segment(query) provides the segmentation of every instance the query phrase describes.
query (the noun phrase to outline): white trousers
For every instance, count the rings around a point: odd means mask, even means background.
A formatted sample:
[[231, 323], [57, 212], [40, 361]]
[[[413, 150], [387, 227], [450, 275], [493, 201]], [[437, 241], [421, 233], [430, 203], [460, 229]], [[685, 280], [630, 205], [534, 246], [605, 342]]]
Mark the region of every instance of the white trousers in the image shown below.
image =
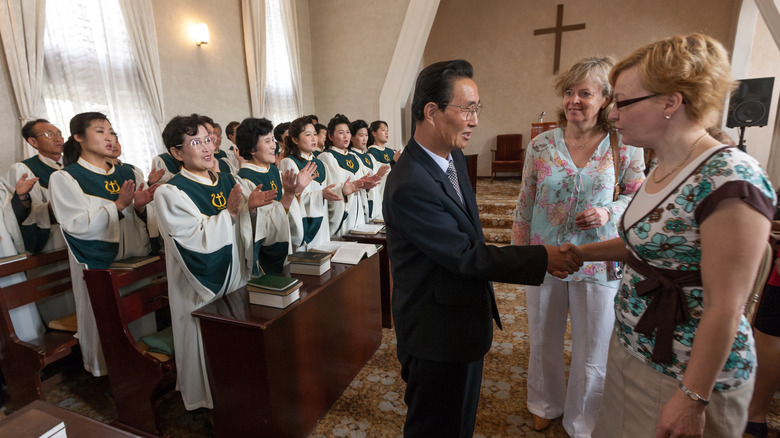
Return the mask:
[[[563, 414], [563, 426], [569, 435], [575, 437], [590, 437], [602, 397], [610, 337], [614, 326], [614, 299], [617, 289], [588, 282], [564, 281], [548, 276], [540, 287], [526, 286], [526, 303], [529, 326], [530, 346], [527, 387], [527, 407], [531, 413], [544, 418], [553, 419]], [[569, 313], [571, 315], [572, 337], [572, 359], [569, 374], [568, 387], [565, 379], [563, 354], [564, 338]]]

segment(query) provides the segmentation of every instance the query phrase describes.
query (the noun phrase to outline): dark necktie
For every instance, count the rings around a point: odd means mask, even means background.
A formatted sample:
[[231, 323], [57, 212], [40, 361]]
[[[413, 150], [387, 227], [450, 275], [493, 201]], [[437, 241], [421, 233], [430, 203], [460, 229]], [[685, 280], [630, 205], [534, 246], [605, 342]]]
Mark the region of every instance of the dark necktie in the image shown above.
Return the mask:
[[454, 165], [453, 161], [449, 161], [449, 164], [447, 170], [447, 174], [450, 182], [453, 186], [462, 204], [463, 204], [463, 197], [459, 186], [457, 173]]

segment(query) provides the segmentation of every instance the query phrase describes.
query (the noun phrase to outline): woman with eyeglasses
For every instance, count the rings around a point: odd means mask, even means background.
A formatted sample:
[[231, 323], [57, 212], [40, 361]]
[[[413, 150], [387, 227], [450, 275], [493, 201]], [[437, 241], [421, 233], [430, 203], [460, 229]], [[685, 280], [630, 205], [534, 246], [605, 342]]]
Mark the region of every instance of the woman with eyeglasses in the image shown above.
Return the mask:
[[258, 190], [252, 190], [245, 203], [240, 186], [229, 172], [213, 172], [215, 158], [212, 140], [203, 117], [195, 115], [174, 117], [162, 132], [163, 141], [170, 154], [181, 163], [182, 170], [159, 188], [155, 194], [160, 232], [165, 241], [168, 285], [178, 380], [185, 408], [190, 411], [200, 408], [214, 408], [207, 377], [200, 331], [196, 318], [191, 315], [194, 310], [243, 286], [249, 273], [247, 261], [242, 250], [244, 244], [252, 245], [253, 236], [241, 233], [243, 219], [251, 217], [241, 209], [252, 211], [272, 201]]
[[705, 129], [719, 120], [725, 99], [736, 83], [731, 78], [727, 52], [719, 42], [701, 33], [667, 38], [636, 50], [612, 69], [610, 76], [617, 102], [609, 117], [626, 142], [655, 151], [658, 161], [620, 220], [621, 239], [581, 245], [584, 260], [621, 260], [627, 264], [614, 307], [617, 323], [610, 344], [603, 400], [593, 435], [601, 437], [654, 436], [717, 437], [741, 437], [747, 421], [747, 410], [754, 384], [755, 359], [752, 332], [742, 313], [764, 251], [774, 211], [775, 195], [770, 181], [755, 159], [712, 138]]
[[[559, 245], [569, 242], [577, 245], [611, 239], [618, 236], [617, 223], [631, 198], [644, 179], [642, 152], [633, 147], [624, 145], [607, 118], [612, 100], [612, 90], [607, 77], [614, 60], [594, 57], [580, 60], [556, 79], [556, 88], [562, 96], [563, 106], [559, 113], [558, 128], [538, 135], [528, 144], [512, 234], [512, 243], [516, 245]], [[563, 426], [570, 436], [590, 436], [601, 397], [609, 339], [614, 323], [613, 302], [618, 285], [617, 268], [604, 262], [585, 263], [580, 271], [562, 279], [548, 274], [541, 286], [525, 286], [526, 304], [529, 323], [530, 349], [527, 385], [527, 404], [536, 430], [546, 429], [553, 419], [563, 415]], [[567, 384], [563, 359], [564, 340], [569, 314], [571, 319], [572, 358]]]
[[368, 124], [363, 120], [355, 120], [350, 125], [351, 141], [349, 151], [353, 153], [359, 160], [362, 167], [366, 175], [378, 176], [381, 183], [370, 189], [361, 190], [361, 197], [366, 223], [370, 223], [375, 219], [382, 219], [382, 193], [383, 186], [382, 182], [386, 180], [384, 177], [390, 169], [390, 165], [378, 163], [375, 159], [373, 155], [368, 153], [367, 148], [367, 144], [369, 139]]
[[[79, 113], [70, 120], [70, 136], [63, 148], [66, 159], [66, 167], [50, 176], [51, 206], [68, 245], [72, 284], [76, 307], [79, 343], [85, 369], [96, 376], [108, 374], [87, 289], [83, 276], [84, 269], [107, 269], [113, 261], [135, 256], [149, 255], [151, 248], [146, 222], [147, 206], [153, 198], [156, 185], [144, 190], [144, 182], [137, 179], [132, 169], [110, 164], [115, 134], [106, 116], [98, 112]], [[134, 326], [142, 336], [156, 331], [153, 315], [147, 315]]]

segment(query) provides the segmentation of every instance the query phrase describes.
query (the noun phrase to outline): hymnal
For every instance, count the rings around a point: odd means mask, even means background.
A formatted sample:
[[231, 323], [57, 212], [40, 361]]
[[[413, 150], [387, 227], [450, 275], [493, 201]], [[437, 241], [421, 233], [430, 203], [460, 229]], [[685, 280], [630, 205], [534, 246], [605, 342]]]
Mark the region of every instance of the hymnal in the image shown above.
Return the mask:
[[159, 260], [160, 256], [156, 255], [151, 256], [141, 256], [131, 257], [120, 260], [114, 261], [110, 266], [111, 269], [131, 269], [146, 265], [154, 262]]

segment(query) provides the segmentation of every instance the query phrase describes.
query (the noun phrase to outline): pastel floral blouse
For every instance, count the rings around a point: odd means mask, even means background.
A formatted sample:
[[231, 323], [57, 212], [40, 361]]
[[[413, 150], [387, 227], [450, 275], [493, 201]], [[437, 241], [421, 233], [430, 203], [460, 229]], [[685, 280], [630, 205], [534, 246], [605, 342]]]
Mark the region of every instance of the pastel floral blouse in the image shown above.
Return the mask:
[[[521, 186], [512, 229], [512, 243], [518, 245], [558, 245], [568, 242], [578, 245], [607, 240], [618, 237], [617, 224], [631, 198], [644, 181], [644, 159], [641, 149], [619, 143], [620, 167], [619, 166], [621, 195], [613, 202], [613, 190], [615, 183], [615, 168], [608, 134], [600, 143], [585, 167], [577, 168], [571, 158], [564, 142], [562, 128], [557, 128], [539, 135], [532, 140], [527, 148]], [[567, 281], [587, 281], [617, 287], [617, 281], [607, 281], [606, 262], [587, 262], [578, 272], [566, 278]], [[582, 211], [594, 207], [604, 207], [610, 212], [610, 220], [598, 229], [582, 230], [575, 225], [575, 217]]]
[[[656, 268], [679, 270], [700, 270], [701, 248], [699, 225], [722, 199], [738, 197], [763, 214], [771, 221], [775, 210], [775, 194], [768, 178], [756, 160], [734, 148], [725, 148], [706, 154], [687, 167], [691, 173], [684, 171], [670, 184], [670, 188], [652, 196], [641, 190], [630, 204], [622, 221], [620, 233], [633, 255]], [[635, 285], [646, 278], [627, 265], [615, 300], [616, 318], [615, 333], [627, 351], [653, 368], [681, 381], [691, 353], [692, 344], [703, 310], [703, 291], [701, 286], [684, 287], [683, 292], [687, 302], [689, 317], [686, 322], [674, 326], [671, 363], [665, 364], [656, 363], [651, 360], [656, 331], [651, 338], [637, 332], [635, 327], [654, 296], [638, 296]], [[727, 362], [716, 380], [715, 390], [722, 391], [736, 388], [748, 381], [755, 366], [751, 328], [743, 315]]]

